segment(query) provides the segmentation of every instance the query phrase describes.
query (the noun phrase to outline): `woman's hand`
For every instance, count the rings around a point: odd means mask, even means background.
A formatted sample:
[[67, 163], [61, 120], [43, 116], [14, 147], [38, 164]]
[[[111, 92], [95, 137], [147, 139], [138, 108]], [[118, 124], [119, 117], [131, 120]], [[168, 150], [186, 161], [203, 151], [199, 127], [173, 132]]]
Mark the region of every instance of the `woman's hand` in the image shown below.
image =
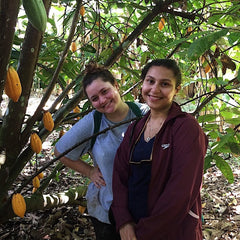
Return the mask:
[[93, 167], [90, 171], [89, 177], [92, 182], [94, 183], [97, 188], [101, 188], [101, 186], [106, 186], [106, 184], [103, 178], [102, 174], [99, 169], [98, 167]]
[[137, 240], [135, 233], [134, 225], [132, 223], [128, 223], [126, 224], [120, 228], [120, 232], [121, 240]]

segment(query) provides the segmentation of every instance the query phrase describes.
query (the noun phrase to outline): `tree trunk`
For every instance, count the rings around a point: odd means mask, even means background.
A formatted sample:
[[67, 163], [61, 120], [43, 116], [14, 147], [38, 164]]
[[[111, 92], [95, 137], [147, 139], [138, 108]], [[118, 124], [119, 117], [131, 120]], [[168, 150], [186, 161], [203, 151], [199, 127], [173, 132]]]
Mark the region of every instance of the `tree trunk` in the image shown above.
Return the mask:
[[[39, 210], [45, 210], [47, 209], [59, 207], [65, 205], [77, 205], [86, 206], [86, 202], [83, 198], [85, 195], [87, 190], [87, 186], [77, 186], [79, 187], [69, 189], [68, 191], [60, 193], [54, 194], [48, 194], [44, 195], [40, 193], [36, 192], [30, 197], [26, 197], [25, 200], [27, 207], [26, 213], [27, 212], [31, 212]], [[16, 216], [12, 210], [11, 201], [9, 200], [3, 211], [0, 212], [0, 224], [3, 223]]]
[[0, 104], [2, 100], [2, 94], [4, 87], [7, 69], [7, 64], [8, 66], [9, 62], [13, 40], [17, 18], [19, 9], [20, 0], [1, 0], [0, 3], [0, 30], [1, 28], [0, 35], [0, 87]]
[[[0, 172], [0, 176], [5, 175], [4, 180], [1, 176], [0, 181], [0, 188], [2, 191], [0, 194], [0, 208], [4, 202], [4, 199], [6, 196], [7, 191], [23, 168], [12, 168], [16, 165], [18, 166], [23, 165], [19, 160], [18, 156], [22, 149], [25, 145], [29, 139], [21, 139], [21, 132], [23, 128], [23, 124], [28, 103], [32, 85], [34, 72], [36, 67], [37, 62], [42, 41], [42, 33], [34, 28], [29, 22], [28, 24], [19, 60], [18, 74], [21, 82], [22, 88], [22, 93], [19, 100], [16, 103], [10, 100], [8, 105], [8, 109], [5, 114], [3, 120], [0, 136], [0, 149], [5, 149], [6, 159], [5, 164], [1, 167]], [[30, 157], [24, 159], [24, 165], [30, 159], [33, 152], [28, 155]], [[50, 0], [46, 0], [44, 3], [48, 5], [49, 1]]]

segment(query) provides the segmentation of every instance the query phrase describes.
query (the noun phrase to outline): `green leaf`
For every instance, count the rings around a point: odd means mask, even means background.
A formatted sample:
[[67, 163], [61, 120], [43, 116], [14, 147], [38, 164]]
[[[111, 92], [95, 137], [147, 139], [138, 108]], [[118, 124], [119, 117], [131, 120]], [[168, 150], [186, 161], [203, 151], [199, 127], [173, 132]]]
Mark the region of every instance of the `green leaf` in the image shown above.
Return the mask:
[[205, 124], [204, 126], [204, 130], [211, 130], [215, 129], [218, 130], [219, 129], [219, 125], [217, 124]]
[[189, 48], [187, 54], [188, 54], [188, 58], [192, 60], [196, 60], [207, 50], [219, 39], [224, 36], [228, 33], [228, 29], [224, 29], [217, 32], [211, 33], [202, 37], [203, 38], [199, 38], [192, 43]]
[[236, 125], [239, 124], [240, 121], [239, 118], [225, 118], [225, 122], [228, 123]]
[[99, 57], [101, 60], [103, 62], [107, 60], [113, 52], [114, 51], [110, 48], [106, 48], [108, 49], [105, 49], [101, 52]]
[[209, 17], [208, 22], [208, 24], [212, 24], [218, 21], [220, 21], [218, 20], [222, 18], [222, 14], [214, 14], [216, 15], [211, 15], [213, 16]]
[[141, 57], [141, 61], [140, 59], [141, 66], [145, 65], [145, 64], [147, 60], [148, 55], [149, 57], [149, 52], [143, 52], [142, 56]]
[[205, 174], [206, 170], [210, 168], [211, 166], [212, 168], [212, 156], [209, 155], [205, 157], [204, 164], [204, 172]]
[[140, 4], [131, 3], [131, 6], [136, 9], [139, 9], [144, 11], [148, 10], [148, 8], [144, 6], [138, 5]]
[[229, 142], [228, 144], [232, 152], [232, 153], [239, 154], [240, 154], [240, 147], [239, 143], [233, 142]]
[[96, 53], [96, 49], [90, 45], [86, 45], [82, 47], [81, 50], [92, 53]]
[[237, 43], [238, 42], [239, 44], [240, 38], [240, 32], [231, 32], [228, 37], [228, 40], [231, 45], [233, 45]]
[[88, 110], [91, 106], [90, 102], [88, 101], [86, 101], [83, 106], [82, 108], [82, 112], [84, 112]]
[[127, 61], [126, 57], [123, 55], [122, 57], [121, 55], [120, 62], [120, 66], [125, 66]]
[[233, 113], [228, 110], [230, 109], [225, 109], [227, 110], [222, 110], [220, 113], [222, 117], [226, 118], [230, 118], [233, 117], [234, 114]]
[[214, 114], [206, 114], [208, 115], [203, 115], [198, 117], [198, 121], [201, 122], [210, 122], [216, 120], [216, 117], [218, 117]]
[[213, 154], [213, 159], [215, 160], [216, 164], [216, 165], [228, 181], [229, 183], [233, 183], [234, 181], [234, 176], [231, 168], [227, 162], [221, 157], [215, 154], [214, 156]]
[[217, 152], [226, 153], [230, 153], [231, 155], [232, 151], [231, 148], [231, 144], [235, 144], [236, 142], [236, 140], [234, 136], [235, 134], [235, 132], [231, 129], [228, 134], [224, 135], [221, 136], [221, 138], [220, 142], [214, 142], [212, 146], [211, 150], [213, 153]]
[[209, 140], [210, 138], [213, 139], [217, 139], [218, 135], [219, 136], [218, 132], [213, 130], [208, 132], [204, 129], [206, 128], [203, 128], [204, 132], [207, 133], [208, 137], [209, 135]]
[[14, 40], [13, 44], [17, 45], [21, 45], [23, 41], [24, 40], [15, 34], [14, 36]]
[[20, 55], [20, 51], [18, 51], [14, 49], [12, 49], [11, 55], [11, 59], [17, 59], [18, 60]]

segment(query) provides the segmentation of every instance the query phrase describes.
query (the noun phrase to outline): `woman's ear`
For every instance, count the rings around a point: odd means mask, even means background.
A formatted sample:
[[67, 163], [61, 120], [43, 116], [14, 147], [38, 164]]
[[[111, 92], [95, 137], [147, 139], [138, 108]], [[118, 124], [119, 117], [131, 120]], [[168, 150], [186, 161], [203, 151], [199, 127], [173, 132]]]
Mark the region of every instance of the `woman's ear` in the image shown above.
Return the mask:
[[180, 91], [181, 87], [181, 85], [179, 85], [176, 89], [175, 95]]
[[117, 81], [115, 81], [115, 86], [118, 91], [120, 90], [120, 89], [119, 85]]

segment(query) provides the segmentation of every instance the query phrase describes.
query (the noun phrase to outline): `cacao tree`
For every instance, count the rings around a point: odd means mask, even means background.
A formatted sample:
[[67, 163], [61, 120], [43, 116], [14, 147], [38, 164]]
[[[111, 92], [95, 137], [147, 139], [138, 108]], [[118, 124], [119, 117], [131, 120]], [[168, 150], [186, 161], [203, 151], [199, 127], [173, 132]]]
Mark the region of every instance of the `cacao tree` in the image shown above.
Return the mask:
[[[62, 204], [60, 193], [51, 193], [53, 199], [59, 199], [50, 203], [44, 196], [48, 191], [47, 185], [63, 167], [53, 155], [43, 168], [37, 169], [31, 177], [24, 177], [20, 187], [14, 184], [26, 166], [36, 155], [30, 143], [30, 137], [33, 132], [37, 133], [43, 143], [52, 134], [58, 132], [66, 125], [72, 124], [91, 109], [82, 91], [81, 84], [85, 64], [92, 60], [110, 69], [116, 75], [122, 96], [126, 100], [141, 100], [139, 76], [142, 67], [149, 60], [157, 58], [173, 58], [178, 62], [183, 74], [183, 87], [178, 101], [184, 110], [193, 114], [198, 120], [209, 138], [209, 148], [205, 161], [205, 170], [216, 164], [231, 184], [234, 179], [231, 168], [231, 161], [239, 161], [240, 149], [240, 120], [239, 90], [240, 82], [239, 63], [240, 27], [240, 5], [238, 0], [225, 1], [169, 0], [120, 0], [116, 1], [104, 0], [88, 1], [76, 0], [43, 0], [43, 4], [29, 8], [29, 4], [35, 4], [33, 0], [22, 2], [18, 0], [0, 0], [0, 77], [1, 103], [7, 98], [7, 106], [2, 113], [0, 132], [1, 167], [0, 172], [0, 223], [14, 216], [11, 206], [11, 198], [14, 193], [24, 193], [28, 211], [52, 207]], [[16, 70], [20, 80], [22, 90], [19, 99], [15, 101], [6, 95], [7, 72], [10, 66]], [[32, 179], [51, 165], [55, 166], [50, 175], [41, 180], [41, 187], [32, 195], [27, 190], [32, 183]], [[26, 114], [31, 93], [43, 88], [41, 99], [33, 115]], [[69, 204], [79, 203], [86, 191], [86, 185], [70, 190], [66, 189], [69, 199]], [[43, 116], [45, 111], [49, 112], [54, 122], [54, 128], [51, 132], [44, 127]], [[46, 103], [55, 92], [60, 92], [50, 107], [46, 110]], [[46, 30], [39, 19], [46, 19], [34, 13], [34, 9], [47, 16]], [[73, 113], [76, 106], [80, 106], [80, 112]]]

